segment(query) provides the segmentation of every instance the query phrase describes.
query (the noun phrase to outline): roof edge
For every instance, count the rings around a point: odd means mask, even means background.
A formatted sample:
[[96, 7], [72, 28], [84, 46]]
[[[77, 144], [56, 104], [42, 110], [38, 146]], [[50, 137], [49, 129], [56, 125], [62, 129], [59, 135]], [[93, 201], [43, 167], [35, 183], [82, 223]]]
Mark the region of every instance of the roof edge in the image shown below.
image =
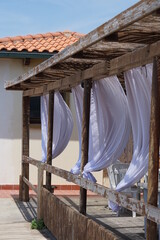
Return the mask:
[[0, 43], [11, 41], [23, 41], [27, 39], [31, 39], [44, 38], [51, 37], [55, 38], [53, 37], [64, 36], [62, 35], [69, 37], [69, 36], [73, 36], [78, 38], [83, 36], [86, 34], [77, 33], [79, 32], [74, 32], [67, 30], [66, 31], [60, 32], [50, 32], [46, 33], [30, 34], [22, 36], [18, 36], [8, 37], [0, 38]]
[[38, 59], [42, 58], [43, 59], [47, 59], [56, 54], [57, 53], [37, 52], [30, 52], [24, 51], [20, 52], [16, 51], [0, 51], [0, 58], [20, 58], [24, 59], [22, 58]]

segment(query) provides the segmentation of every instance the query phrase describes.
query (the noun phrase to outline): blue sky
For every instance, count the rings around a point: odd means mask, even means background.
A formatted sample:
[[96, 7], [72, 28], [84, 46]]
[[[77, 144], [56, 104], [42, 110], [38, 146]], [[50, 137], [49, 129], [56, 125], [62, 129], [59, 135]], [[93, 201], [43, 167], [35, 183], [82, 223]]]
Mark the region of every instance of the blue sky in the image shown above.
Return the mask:
[[87, 33], [105, 22], [127, 8], [138, 2], [138, 0], [78, 0], [80, 1], [72, 0], [0, 0], [0, 37], [12, 36], [42, 33], [60, 31], [68, 30], [83, 33]]

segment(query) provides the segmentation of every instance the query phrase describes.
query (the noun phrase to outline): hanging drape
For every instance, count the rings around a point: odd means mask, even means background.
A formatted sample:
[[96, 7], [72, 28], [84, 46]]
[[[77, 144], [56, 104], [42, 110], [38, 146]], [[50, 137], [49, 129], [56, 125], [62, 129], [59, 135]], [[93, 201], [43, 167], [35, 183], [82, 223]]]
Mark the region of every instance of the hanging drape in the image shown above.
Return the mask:
[[[133, 152], [133, 156], [129, 167], [122, 181], [117, 185], [116, 190], [118, 191], [122, 191], [127, 188], [133, 185], [137, 182], [144, 176], [148, 169], [149, 145], [149, 134], [150, 116], [151, 94], [152, 70], [152, 64], [149, 64], [144, 67], [139, 67], [126, 72], [124, 76], [125, 78], [125, 82], [126, 88], [129, 107], [129, 113], [132, 127], [133, 137], [133, 143], [134, 147]], [[111, 203], [110, 206], [114, 211], [118, 211], [118, 205]]]
[[[52, 154], [52, 158], [56, 157], [64, 150], [68, 143], [70, 139], [72, 133], [73, 127], [73, 121], [71, 112], [69, 108], [63, 99], [60, 93], [55, 91], [54, 96], [54, 112], [53, 133]], [[48, 121], [48, 105], [49, 95], [46, 95], [41, 97], [41, 122], [42, 142], [42, 162], [45, 162], [47, 157], [47, 141]]]
[[78, 160], [74, 167], [71, 169], [71, 173], [78, 174], [80, 173], [81, 159], [81, 143], [82, 139], [81, 141], [82, 127], [82, 122], [83, 106], [83, 88], [81, 86], [77, 86], [74, 88], [72, 88], [72, 92], [75, 106], [76, 115], [76, 119], [78, 131], [79, 143], [79, 155]]
[[[83, 175], [84, 177], [93, 181], [96, 181], [90, 172], [102, 170], [107, 167], [115, 161], [116, 161], [123, 151], [128, 141], [130, 130], [130, 124], [128, 110], [128, 105], [126, 97], [124, 92], [116, 76], [114, 76], [97, 81], [96, 80], [93, 84], [91, 95], [90, 125], [89, 126], [89, 151], [88, 162], [84, 168]], [[73, 91], [75, 102], [77, 117], [77, 123], [79, 131], [79, 136], [80, 148], [81, 146], [81, 134], [82, 112], [82, 100], [83, 92], [82, 88], [79, 86], [75, 88], [74, 87]], [[79, 174], [80, 170], [81, 154], [79, 154], [79, 158], [77, 164], [72, 168], [71, 172]], [[81, 147], [80, 150], [81, 153]]]

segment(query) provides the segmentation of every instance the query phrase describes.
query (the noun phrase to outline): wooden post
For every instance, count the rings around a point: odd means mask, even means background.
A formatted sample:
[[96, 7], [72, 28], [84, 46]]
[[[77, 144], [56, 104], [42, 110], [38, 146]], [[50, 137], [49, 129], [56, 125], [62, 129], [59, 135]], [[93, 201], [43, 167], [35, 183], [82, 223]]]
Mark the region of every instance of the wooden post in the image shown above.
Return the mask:
[[[23, 118], [22, 116], [23, 121], [23, 125], [22, 134], [23, 134], [22, 139], [22, 155], [29, 156], [29, 130], [30, 112], [30, 98], [28, 97], [23, 97]], [[22, 161], [22, 174], [20, 178], [20, 182], [19, 199], [22, 201], [29, 201], [29, 187], [24, 183], [23, 178], [24, 177], [29, 180], [29, 164], [27, 163], [23, 163]]]
[[[150, 128], [150, 138], [149, 155], [148, 176], [148, 190], [147, 203], [153, 205], [153, 206], [157, 206], [158, 191], [158, 179], [159, 159], [159, 88], [157, 67], [158, 61], [157, 63], [157, 58], [154, 58], [153, 65], [152, 87], [151, 98], [151, 107]], [[147, 220], [147, 240], [156, 239], [157, 239], [157, 225], [156, 223], [149, 220]]]
[[[48, 131], [47, 148], [47, 164], [52, 165], [52, 146], [53, 130], [53, 122], [54, 116], [53, 118], [54, 110], [54, 92], [50, 92], [52, 93], [49, 93], [49, 101], [48, 118]], [[46, 172], [46, 187], [50, 192], [52, 191], [51, 182], [51, 173]]]
[[[88, 81], [84, 81], [84, 87], [83, 106], [83, 110], [82, 129], [82, 151], [81, 170], [81, 174], [82, 174], [84, 167], [87, 164], [88, 160], [88, 156], [89, 138], [89, 128], [90, 110], [90, 99], [92, 83], [91, 80], [86, 80]], [[86, 204], [87, 194], [87, 190], [80, 187], [80, 203], [79, 210], [82, 214], [86, 215]]]
[[43, 180], [43, 164], [40, 164], [38, 167], [38, 181], [37, 196], [37, 218], [38, 220], [43, 219], [43, 201], [42, 196]]

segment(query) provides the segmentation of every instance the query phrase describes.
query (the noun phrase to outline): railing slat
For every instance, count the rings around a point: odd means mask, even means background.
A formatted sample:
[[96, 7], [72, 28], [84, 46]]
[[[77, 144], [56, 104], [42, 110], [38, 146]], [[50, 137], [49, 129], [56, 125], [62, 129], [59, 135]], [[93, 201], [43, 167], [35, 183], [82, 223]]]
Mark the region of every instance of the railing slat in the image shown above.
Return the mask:
[[23, 176], [23, 181], [37, 194], [37, 188], [30, 182], [29, 181], [29, 180], [24, 177]]
[[44, 170], [51, 173], [55, 175], [63, 178], [70, 182], [72, 182], [84, 188], [102, 196], [108, 199], [121, 206], [137, 213], [141, 215], [146, 215], [147, 218], [159, 224], [160, 224], [160, 209], [149, 204], [147, 204], [142, 201], [132, 198], [126, 194], [124, 193], [120, 193], [99, 184], [94, 183], [77, 175], [71, 173], [65, 170], [46, 164], [41, 163], [41, 162], [29, 157], [23, 156], [23, 161], [27, 163], [29, 163], [38, 167], [38, 166], [43, 165], [43, 170]]

